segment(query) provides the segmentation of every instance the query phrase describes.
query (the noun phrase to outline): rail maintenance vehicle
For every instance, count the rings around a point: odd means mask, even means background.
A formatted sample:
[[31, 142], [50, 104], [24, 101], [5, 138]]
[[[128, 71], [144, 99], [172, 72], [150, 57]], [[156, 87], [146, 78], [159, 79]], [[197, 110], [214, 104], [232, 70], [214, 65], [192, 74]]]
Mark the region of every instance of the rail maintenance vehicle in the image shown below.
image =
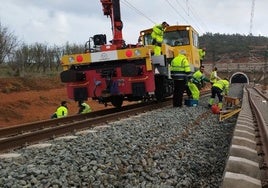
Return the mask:
[[180, 25], [168, 26], [164, 33], [164, 41], [161, 47], [162, 51], [162, 55], [154, 56], [153, 52], [152, 37], [151, 39], [152, 28], [146, 29], [140, 32], [139, 37], [142, 44], [126, 44], [123, 38], [122, 30], [123, 28], [123, 22], [121, 21], [120, 4], [119, 0], [100, 0], [103, 10], [104, 15], [111, 18], [113, 38], [108, 45], [105, 34], [97, 34], [92, 37], [86, 43], [84, 53], [64, 55], [61, 60], [63, 71], [60, 75], [62, 83], [66, 83], [68, 98], [77, 101], [84, 101], [90, 98], [104, 104], [106, 106], [110, 103], [115, 107], [121, 107], [124, 101], [134, 101], [161, 100], [173, 94], [173, 81], [170, 76], [169, 66], [172, 59], [182, 50], [186, 51], [187, 57], [193, 68], [199, 68], [200, 63], [198, 51], [198, 34], [191, 25]]

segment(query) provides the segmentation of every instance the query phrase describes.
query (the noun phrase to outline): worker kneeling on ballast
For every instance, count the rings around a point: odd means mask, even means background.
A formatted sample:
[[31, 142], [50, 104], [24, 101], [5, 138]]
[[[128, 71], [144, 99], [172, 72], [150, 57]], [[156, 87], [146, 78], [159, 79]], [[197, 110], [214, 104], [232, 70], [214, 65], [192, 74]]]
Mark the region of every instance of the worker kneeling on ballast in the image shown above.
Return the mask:
[[219, 107], [221, 111], [222, 110], [223, 102], [222, 104], [223, 96], [224, 95], [228, 95], [229, 89], [229, 82], [227, 78], [224, 78], [224, 79], [216, 81], [213, 85], [211, 89], [211, 99], [210, 97], [208, 106], [211, 107], [214, 103], [214, 101], [216, 96], [216, 94], [219, 100], [218, 107]]
[[88, 113], [92, 111], [90, 106], [85, 102], [83, 101], [79, 101], [78, 104], [79, 109], [78, 114], [83, 114]]
[[51, 119], [66, 117], [68, 114], [68, 112], [67, 101], [62, 101], [60, 106], [56, 109], [56, 112], [52, 114]]
[[188, 83], [188, 87], [191, 92], [191, 98], [198, 101], [200, 97], [200, 89], [204, 86], [204, 82], [210, 82], [210, 80], [204, 75], [204, 71], [205, 67], [204, 66], [200, 66], [199, 70], [196, 71], [192, 76]]

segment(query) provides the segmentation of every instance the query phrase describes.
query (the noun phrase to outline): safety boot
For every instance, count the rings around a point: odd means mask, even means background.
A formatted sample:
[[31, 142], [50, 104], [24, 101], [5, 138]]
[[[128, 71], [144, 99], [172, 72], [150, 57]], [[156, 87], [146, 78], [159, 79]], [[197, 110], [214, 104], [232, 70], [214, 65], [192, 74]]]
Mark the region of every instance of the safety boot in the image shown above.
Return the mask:
[[209, 101], [208, 107], [211, 108], [214, 102], [214, 98], [210, 98]]
[[220, 109], [221, 110], [222, 110], [223, 104], [224, 103], [220, 102], [219, 101], [218, 106]]

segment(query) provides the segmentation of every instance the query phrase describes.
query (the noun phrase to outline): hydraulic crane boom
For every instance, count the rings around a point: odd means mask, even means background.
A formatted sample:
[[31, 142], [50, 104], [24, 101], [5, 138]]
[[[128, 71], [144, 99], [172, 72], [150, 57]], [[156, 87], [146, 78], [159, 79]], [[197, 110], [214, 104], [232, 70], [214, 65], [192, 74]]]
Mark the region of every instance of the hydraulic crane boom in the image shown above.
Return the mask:
[[119, 0], [100, 0], [102, 4], [104, 16], [105, 14], [108, 18], [109, 15], [111, 19], [112, 30], [113, 34], [113, 38], [111, 42], [112, 44], [116, 46], [117, 49], [122, 49], [125, 45], [125, 43], [122, 36], [123, 23], [121, 20], [120, 5]]

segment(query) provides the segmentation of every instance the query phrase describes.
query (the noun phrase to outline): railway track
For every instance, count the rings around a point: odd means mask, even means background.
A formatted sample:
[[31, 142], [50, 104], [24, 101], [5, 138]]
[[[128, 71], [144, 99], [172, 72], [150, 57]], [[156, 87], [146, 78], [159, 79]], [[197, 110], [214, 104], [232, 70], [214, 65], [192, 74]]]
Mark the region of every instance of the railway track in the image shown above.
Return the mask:
[[126, 106], [119, 108], [108, 109], [80, 115], [70, 116], [65, 118], [51, 119], [53, 120], [35, 122], [27, 124], [3, 128], [0, 129], [0, 153], [32, 144], [51, 139], [56, 137], [85, 129], [93, 128], [93, 127], [109, 122], [125, 118], [132, 115], [165, 107], [166, 106], [171, 105], [171, 99], [169, 98], [161, 102], [156, 102], [152, 101], [144, 103], [139, 103]]
[[[230, 147], [229, 156], [226, 164], [223, 183], [223, 187], [231, 187], [235, 185], [244, 186], [261, 187], [266, 187], [267, 177], [266, 165], [267, 163], [266, 155], [267, 151], [267, 134], [265, 131], [265, 118], [261, 117], [255, 119], [255, 117], [261, 116], [260, 112], [265, 112], [265, 110], [258, 107], [268, 98], [261, 99], [260, 96], [265, 97], [258, 93], [259, 91], [247, 87], [244, 92], [244, 97], [243, 106], [238, 118], [231, 145]], [[35, 125], [29, 124], [22, 125], [9, 129], [0, 129], [0, 146], [1, 151], [7, 151], [11, 149], [17, 148], [44, 140], [48, 140], [54, 137], [67, 134], [81, 130], [90, 128], [116, 120], [147, 111], [147, 110], [152, 111], [158, 108], [162, 108], [171, 105], [171, 100], [169, 99], [161, 103], [153, 103], [144, 107], [143, 104], [138, 104], [124, 107], [120, 110], [115, 111], [111, 109], [92, 113], [81, 116], [76, 116], [42, 122], [36, 122]], [[181, 135], [184, 140], [186, 135], [191, 134], [192, 130], [190, 129]], [[249, 111], [255, 104], [257, 110], [254, 112]], [[252, 160], [245, 165], [245, 160]], [[164, 145], [160, 144], [159, 147], [163, 149]], [[199, 126], [200, 122], [195, 123], [195, 125]], [[249, 144], [244, 140], [250, 140]], [[247, 152], [244, 151], [240, 148], [244, 148]], [[245, 149], [245, 147], [249, 147], [251, 149]], [[253, 166], [247, 165], [249, 164], [253, 164]], [[241, 144], [247, 144], [244, 146]], [[245, 168], [246, 165], [249, 168]]]
[[[120, 108], [114, 108], [97, 111], [85, 114], [70, 116], [63, 118], [54, 119], [23, 124], [15, 126], [0, 128], [0, 153], [6, 152], [15, 149], [23, 147], [28, 145], [55, 138], [55, 137], [76, 132], [84, 129], [88, 129], [108, 122], [117, 120], [131, 116], [136, 114], [161, 108], [168, 106], [172, 104], [172, 98], [167, 98], [160, 102], [150, 101], [123, 106]], [[207, 95], [210, 91], [202, 91], [202, 96]]]
[[[143, 163], [148, 169], [156, 165], [150, 160], [160, 160], [159, 154], [162, 153], [176, 151], [173, 145], [182, 142], [186, 139], [192, 140], [191, 135], [199, 129], [204, 121], [209, 118], [210, 114], [209, 109], [203, 109], [199, 112], [188, 117], [189, 121], [181, 119], [181, 114], [177, 112], [188, 113], [192, 109], [195, 111], [200, 111], [195, 107], [173, 108], [170, 106], [157, 110], [154, 108], [151, 112], [128, 118], [122, 121], [117, 121], [114, 123], [109, 123], [106, 129], [97, 129], [91, 130], [95, 133], [89, 133], [84, 136], [78, 136], [74, 141], [79, 145], [71, 150], [76, 153], [76, 157], [75, 161], [71, 160], [67, 165], [72, 168], [73, 164], [79, 164], [81, 159], [83, 164], [89, 165], [87, 173], [91, 174], [91, 171], [97, 168], [105, 169], [107, 164], [106, 174], [109, 170], [112, 176], [109, 184], [114, 185], [118, 184], [118, 182], [113, 181], [113, 177], [118, 175], [119, 177], [126, 172], [123, 166], [128, 165], [127, 158], [132, 157], [130, 162], [136, 170], [140, 171], [139, 163], [135, 165], [136, 161], [142, 156], [144, 157]], [[24, 159], [30, 149], [34, 153], [25, 158], [30, 160], [44, 158], [39, 164], [45, 164], [45, 161], [52, 159], [52, 166], [62, 166], [64, 159], [70, 160], [68, 156], [69, 150], [68, 148], [62, 150], [58, 147], [65, 141], [55, 139], [49, 142], [53, 145], [51, 147], [52, 151], [46, 151], [40, 148], [31, 149], [31, 147], [27, 147], [15, 152], [21, 153], [21, 157], [14, 158], [16, 165], [22, 162], [27, 166], [33, 169], [35, 174], [35, 169], [39, 169], [38, 165], [25, 164]], [[4, 159], [0, 161], [2, 167], [9, 170], [2, 171], [0, 181], [7, 182], [10, 180], [5, 180], [5, 172], [11, 171]], [[171, 114], [178, 115], [179, 121], [175, 121], [175, 126], [169, 126], [169, 120], [173, 115]], [[10, 184], [14, 186], [24, 184], [13, 173], [12, 177], [17, 179]], [[24, 165], [20, 165], [19, 169], [15, 170], [21, 174], [20, 177], [24, 177], [24, 172], [19, 172], [24, 169]], [[32, 176], [30, 175], [22, 179], [29, 182]], [[49, 178], [45, 178], [51, 186], [54, 181]], [[87, 147], [86, 151], [82, 151], [78, 146], [83, 146]], [[93, 157], [96, 156], [97, 166], [91, 166], [95, 164]], [[130, 122], [133, 121], [129, 126], [124, 125], [124, 122]], [[84, 181], [89, 182], [85, 184], [90, 185], [90, 179], [86, 178]], [[184, 157], [184, 152], [179, 153], [178, 157]], [[48, 177], [56, 177], [50, 171]], [[59, 157], [61, 158], [60, 162], [53, 160]], [[66, 165], [65, 171], [68, 173], [69, 169]], [[111, 166], [114, 162], [119, 163], [115, 166]], [[87, 154], [84, 156], [80, 156], [80, 150], [83, 154]], [[179, 133], [175, 130], [186, 130]], [[72, 145], [71, 141], [67, 141], [68, 145]], [[131, 173], [127, 173], [125, 176], [131, 176]], [[78, 141], [78, 139], [87, 139], [83, 141]], [[118, 123], [123, 125], [113, 126]], [[38, 181], [33, 185], [39, 185]], [[165, 173], [160, 176], [166, 177]], [[144, 145], [138, 143], [143, 141]], [[162, 114], [164, 110], [167, 114]], [[103, 157], [107, 152], [107, 157]], [[31, 170], [26, 167], [26, 171]], [[98, 176], [98, 172], [93, 173]], [[37, 179], [42, 178], [38, 175]], [[20, 161], [17, 164], [16, 159]], [[106, 175], [102, 175], [102, 177], [107, 177]], [[158, 173], [159, 169], [154, 172]], [[178, 122], [182, 122], [181, 126]], [[131, 165], [126, 168], [131, 168]], [[61, 153], [64, 155], [60, 157]], [[120, 161], [124, 162], [122, 165]], [[42, 151], [46, 152], [41, 154]], [[62, 186], [65, 187], [63, 182]], [[117, 156], [120, 156], [120, 160]], [[101, 161], [105, 163], [103, 165]], [[126, 179], [130, 178], [122, 178]]]
[[244, 94], [242, 106], [242, 110], [238, 117], [236, 126], [229, 153], [229, 157], [226, 165], [224, 179], [223, 183], [223, 187], [268, 187], [268, 141], [268, 128], [267, 130], [268, 120], [267, 113], [268, 109], [267, 104], [268, 98], [262, 92], [255, 88], [249, 87], [244, 88]]

